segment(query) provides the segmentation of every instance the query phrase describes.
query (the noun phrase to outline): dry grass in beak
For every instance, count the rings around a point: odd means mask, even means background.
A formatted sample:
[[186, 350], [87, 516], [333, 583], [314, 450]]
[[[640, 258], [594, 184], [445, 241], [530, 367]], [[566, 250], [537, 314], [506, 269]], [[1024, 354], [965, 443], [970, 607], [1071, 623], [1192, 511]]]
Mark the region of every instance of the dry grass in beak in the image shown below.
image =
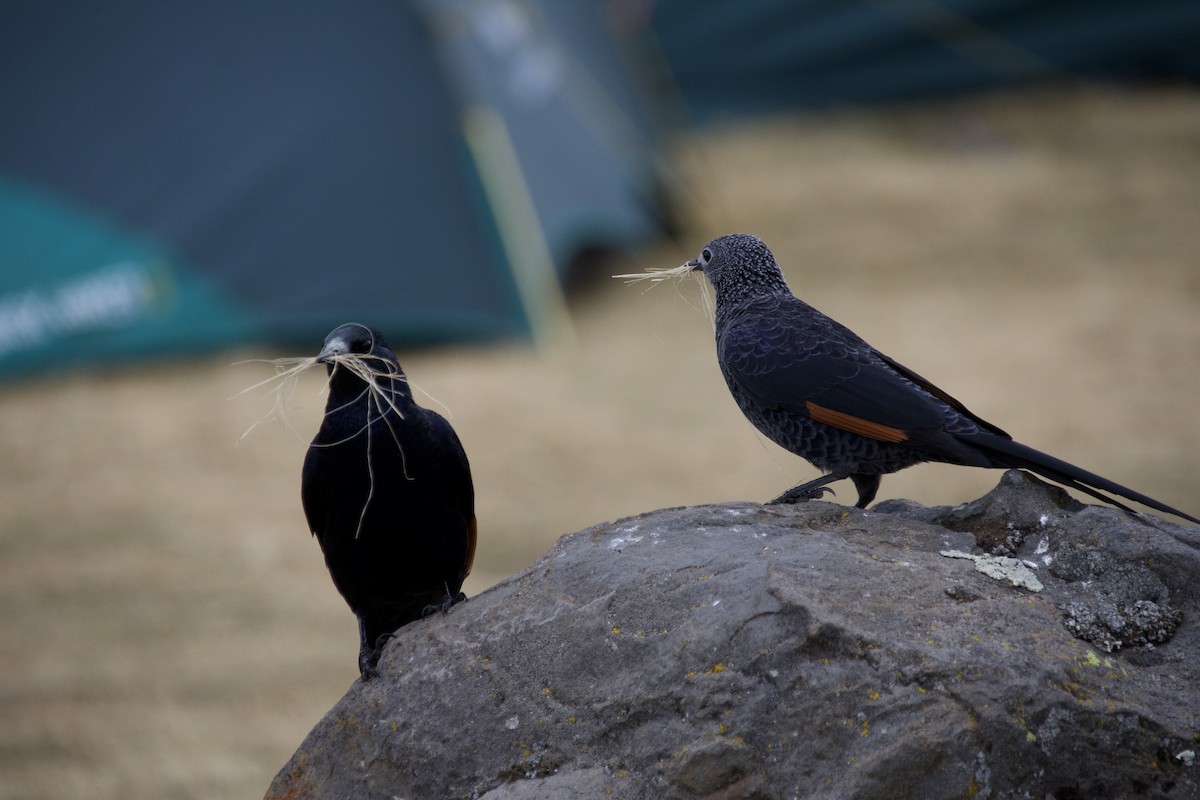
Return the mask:
[[[372, 355], [354, 354], [335, 354], [323, 357], [289, 357], [260, 361], [274, 365], [276, 374], [241, 391], [235, 397], [266, 387], [274, 397], [271, 410], [247, 429], [238, 440], [245, 439], [257, 426], [266, 421], [278, 419], [283, 421], [285, 428], [302, 441], [302, 438], [291, 424], [286, 412], [287, 402], [293, 394], [301, 376], [314, 367], [330, 364], [334, 367], [324, 385], [324, 390], [329, 391], [329, 383], [338, 369], [345, 369], [363, 381], [363, 390], [344, 405], [353, 405], [365, 400], [369, 404], [365, 424], [338, 441], [326, 442], [320, 445], [324, 447], [336, 446], [364, 434], [368, 437], [369, 455], [375, 422], [382, 420], [403, 458], [403, 448], [386, 410], [394, 411], [399, 419], [404, 419], [404, 414], [396, 403], [396, 394], [401, 391], [395, 384], [398, 380], [407, 386], [406, 376], [391, 362]], [[368, 455], [367, 466], [370, 483], [368, 494], [360, 512], [359, 528], [354, 535], [357, 539], [367, 509], [375, 493], [375, 478], [371, 461]], [[327, 409], [326, 415], [340, 409]], [[407, 478], [406, 463], [404, 469]]]
[[[702, 271], [695, 266], [693, 262], [688, 262], [677, 267], [671, 268], [649, 268], [643, 273], [613, 275], [614, 278], [622, 279], [629, 285], [642, 282], [650, 282], [645, 291], [649, 291], [656, 285], [665, 281], [691, 277], [701, 284], [701, 311], [715, 328], [715, 312], [713, 299], [703, 286], [705, 282], [700, 279]], [[694, 305], [678, 289], [678, 294], [690, 305]]]
[[[322, 360], [317, 357], [289, 357], [267, 360], [252, 360], [237, 363], [266, 363], [275, 366], [275, 375], [250, 386], [233, 396], [237, 397], [261, 389], [266, 389], [273, 397], [272, 407], [263, 417], [254, 423], [239, 437], [239, 441], [246, 438], [257, 426], [267, 421], [282, 420], [288, 430], [299, 436], [289, 421], [286, 411], [287, 403], [293, 394], [301, 376], [310, 369], [329, 363], [351, 372], [361, 379], [365, 385], [364, 391], [381, 416], [385, 406], [394, 411], [402, 419], [404, 415], [393, 400], [394, 388], [389, 384], [398, 380], [407, 383], [405, 376], [389, 368], [385, 361], [381, 369], [369, 362], [383, 360], [375, 356], [355, 354], [335, 354]], [[328, 390], [328, 380], [324, 386]]]
[[632, 284], [647, 281], [656, 283], [685, 276], [693, 272], [695, 268], [689, 264], [685, 264], [672, 268], [648, 268], [644, 273], [624, 274], [615, 275], [611, 277], [624, 280], [628, 284]]
[[320, 363], [316, 357], [285, 357], [276, 359], [254, 359], [238, 362], [234, 366], [250, 363], [269, 363], [275, 368], [275, 374], [238, 392], [230, 400], [263, 388], [273, 396], [272, 407], [263, 417], [253, 423], [239, 438], [239, 442], [246, 438], [253, 430], [266, 421], [282, 420], [286, 429], [299, 438], [298, 432], [292, 427], [286, 413], [287, 402], [293, 395], [301, 375]]

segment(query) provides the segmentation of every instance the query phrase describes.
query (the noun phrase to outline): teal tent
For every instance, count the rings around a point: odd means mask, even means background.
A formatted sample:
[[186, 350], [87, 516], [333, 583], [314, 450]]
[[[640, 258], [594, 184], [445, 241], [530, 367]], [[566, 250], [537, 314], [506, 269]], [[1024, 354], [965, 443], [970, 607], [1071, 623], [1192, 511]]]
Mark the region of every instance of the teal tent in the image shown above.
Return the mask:
[[247, 2], [182, 3], [147, 0], [65, 3], [12, 0], [0, 5], [0, 313], [0, 377], [269, 341], [312, 349], [332, 326], [351, 320], [370, 322], [401, 345], [498, 336], [553, 335], [560, 280], [577, 252], [637, 244], [661, 232], [656, 154], [637, 88], [626, 69], [600, 4], [586, 1], [492, 2], [361, 0], [350, 4]]
[[1134, 3], [1087, 0], [837, 0], [654, 0], [650, 25], [660, 61], [667, 67], [689, 121], [704, 122], [731, 116], [856, 104], [887, 104], [1049, 81], [1093, 80], [1200, 79], [1200, 3], [1195, 0], [1140, 0]]

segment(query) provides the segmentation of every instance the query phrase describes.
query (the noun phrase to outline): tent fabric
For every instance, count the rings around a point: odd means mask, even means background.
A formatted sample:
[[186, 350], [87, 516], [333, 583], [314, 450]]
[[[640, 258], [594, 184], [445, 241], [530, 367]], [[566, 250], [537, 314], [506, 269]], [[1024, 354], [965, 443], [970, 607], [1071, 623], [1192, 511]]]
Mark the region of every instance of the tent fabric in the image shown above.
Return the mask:
[[702, 123], [726, 117], [853, 104], [895, 103], [1017, 85], [1042, 80], [1062, 81], [1083, 78], [1200, 78], [1200, 4], [1190, 0], [1144, 0], [1140, 2], [1099, 2], [1084, 0], [860, 0], [851, 3], [824, 0], [656, 0], [650, 25], [656, 45], [677, 89], [688, 119]]
[[[388, 0], [292, 5], [263, 2], [165, 3], [149, 0], [59, 4], [14, 0], [0, 8], [0, 282], [0, 375], [264, 341], [315, 346], [329, 329], [348, 320], [371, 322], [400, 344], [527, 334], [547, 319], [536, 306], [555, 302], [558, 276], [578, 246], [628, 246], [658, 234], [659, 224], [647, 195], [654, 145], [635, 90], [593, 2], [396, 2]], [[492, 148], [470, 140], [469, 119], [490, 119], [491, 140], [509, 142], [512, 159], [497, 170]], [[541, 52], [539, 94], [523, 97], [521, 82], [501, 79]], [[567, 76], [564, 36], [578, 49], [577, 75]], [[612, 144], [606, 127], [635, 129], [636, 140]], [[122, 302], [91, 293], [119, 285], [130, 295]], [[579, 88], [601, 80], [600, 108]], [[71, 313], [71, 302], [95, 305], [90, 316]], [[531, 213], [510, 213], [524, 196]], [[488, 36], [502, 47], [479, 47]]]
[[51, 194], [0, 182], [0, 242], [12, 271], [0, 275], [0, 367], [11, 375], [63, 370], [84, 363], [117, 359], [127, 354], [160, 355], [204, 349], [200, 343], [240, 341], [254, 330], [248, 313], [221, 296], [213, 282], [197, 271], [181, 269], [157, 242], [118, 228], [103, 218], [79, 210]]

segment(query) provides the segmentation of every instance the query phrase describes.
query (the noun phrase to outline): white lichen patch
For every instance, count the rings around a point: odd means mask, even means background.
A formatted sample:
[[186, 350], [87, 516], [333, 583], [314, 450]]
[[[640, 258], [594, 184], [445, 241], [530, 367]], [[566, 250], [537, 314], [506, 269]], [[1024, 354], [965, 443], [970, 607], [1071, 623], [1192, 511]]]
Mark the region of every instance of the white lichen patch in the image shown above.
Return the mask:
[[998, 580], [1006, 580], [1013, 586], [1027, 589], [1033, 592], [1041, 592], [1044, 587], [1029, 567], [1018, 559], [1002, 556], [976, 555], [956, 550], [944, 550], [939, 553], [945, 557], [966, 559], [974, 562], [977, 571]]
[[749, 507], [724, 507], [720, 509], [724, 514], [732, 516], [743, 516], [754, 513], [758, 510], [757, 509]]
[[630, 534], [614, 536], [610, 541], [608, 545], [610, 549], [618, 550], [623, 547], [631, 544], [635, 544], [642, 541], [645, 537], [641, 535]]

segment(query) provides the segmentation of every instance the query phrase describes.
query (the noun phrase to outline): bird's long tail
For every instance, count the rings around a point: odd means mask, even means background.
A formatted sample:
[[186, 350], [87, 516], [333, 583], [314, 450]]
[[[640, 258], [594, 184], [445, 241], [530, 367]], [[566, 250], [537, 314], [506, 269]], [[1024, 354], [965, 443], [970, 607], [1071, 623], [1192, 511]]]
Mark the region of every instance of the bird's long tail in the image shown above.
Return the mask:
[[986, 433], [964, 436], [963, 440], [985, 452], [995, 463], [996, 467], [1011, 467], [1027, 469], [1043, 477], [1092, 496], [1104, 502], [1129, 511], [1133, 510], [1101, 492], [1107, 492], [1141, 504], [1153, 509], [1199, 524], [1199, 519], [1154, 499], [1091, 472], [1012, 440]]

